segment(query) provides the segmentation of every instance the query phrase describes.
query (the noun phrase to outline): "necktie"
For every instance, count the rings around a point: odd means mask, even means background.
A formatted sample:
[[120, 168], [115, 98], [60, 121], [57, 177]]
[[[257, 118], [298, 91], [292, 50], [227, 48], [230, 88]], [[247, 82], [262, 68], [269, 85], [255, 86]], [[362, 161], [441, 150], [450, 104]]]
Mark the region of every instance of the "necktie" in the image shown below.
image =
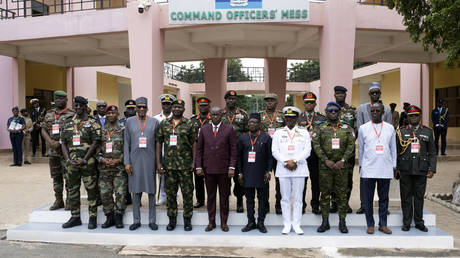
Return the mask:
[[218, 136], [217, 135], [217, 131], [218, 127], [216, 126], [214, 126], [214, 131], [213, 129], [214, 137]]

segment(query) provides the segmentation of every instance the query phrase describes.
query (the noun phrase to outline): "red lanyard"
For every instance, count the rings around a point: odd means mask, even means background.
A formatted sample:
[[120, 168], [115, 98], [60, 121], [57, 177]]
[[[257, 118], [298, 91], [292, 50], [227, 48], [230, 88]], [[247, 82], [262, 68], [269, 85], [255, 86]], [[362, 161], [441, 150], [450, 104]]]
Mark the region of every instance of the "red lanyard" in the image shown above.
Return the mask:
[[197, 118], [201, 125], [202, 127], [208, 118], [209, 121], [210, 117], [209, 114], [206, 119], [205, 118], [203, 122], [198, 114], [198, 117]]
[[174, 119], [172, 119], [173, 133], [174, 135], [175, 133], [175, 128], [181, 123], [182, 119], [179, 120], [177, 124], [175, 124]]
[[137, 115], [138, 122], [141, 130], [141, 134], [143, 137], [143, 132], [146, 126], [147, 120], [148, 120], [148, 116], [147, 115], [145, 120], [144, 118], [144, 125], [142, 126], [140, 121], [141, 121], [138, 114]]
[[108, 135], [108, 139], [110, 142], [111, 137], [116, 130], [116, 128], [114, 128], [110, 133], [108, 129], [106, 129]]
[[260, 135], [261, 132], [260, 129], [257, 135], [254, 140], [254, 142], [252, 139], [251, 132], [249, 132], [250, 141], [251, 143], [252, 151], [254, 151], [254, 145], [256, 144], [257, 140]]
[[275, 120], [276, 116], [276, 110], [274, 113], [272, 118], [271, 120], [266, 110], [265, 111], [265, 115], [266, 115], [268, 120], [270, 124], [270, 126], [272, 125]]
[[309, 131], [310, 129], [311, 131], [312, 125], [313, 120], [316, 115], [316, 113], [313, 114], [311, 119], [308, 118], [308, 114], [306, 115], [306, 119], [309, 126], [308, 127]]
[[378, 142], [380, 142], [380, 138], [383, 128], [383, 122], [381, 122], [381, 128], [379, 133], [377, 133], [377, 131], [375, 127], [373, 122], [371, 121], [374, 131], [376, 134], [378, 138]]
[[68, 108], [63, 109], [61, 112], [59, 112], [57, 116], [55, 112], [54, 116], [56, 122], [57, 121], [62, 113], [66, 111]]
[[236, 110], [232, 117], [232, 119], [230, 119], [230, 118], [227, 114], [227, 118], [230, 124], [231, 125], [232, 125], [237, 113], [238, 113], [238, 110]]
[[85, 121], [81, 121], [77, 129], [77, 125], [75, 123], [74, 127], [75, 125], [75, 130], [78, 135], [78, 132], [80, 131], [78, 131], [81, 127]]
[[333, 127], [335, 126], [331, 125], [332, 128], [334, 133], [334, 138], [338, 137], [337, 136], [337, 131], [339, 126], [339, 122], [337, 122], [337, 124], [335, 128]]
[[288, 128], [287, 133], [290, 139], [291, 142], [291, 144], [296, 135], [296, 131], [292, 137], [291, 136], [291, 135], [289, 131], [289, 130]]

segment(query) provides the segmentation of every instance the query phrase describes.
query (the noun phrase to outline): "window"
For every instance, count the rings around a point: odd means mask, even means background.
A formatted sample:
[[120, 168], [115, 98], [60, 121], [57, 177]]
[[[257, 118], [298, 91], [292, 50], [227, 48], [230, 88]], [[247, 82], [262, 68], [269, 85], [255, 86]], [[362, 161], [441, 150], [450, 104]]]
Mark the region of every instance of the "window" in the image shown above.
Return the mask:
[[445, 101], [445, 102], [444, 106], [448, 108], [449, 112], [449, 119], [448, 126], [451, 127], [460, 127], [460, 86], [453, 86], [451, 87], [436, 89], [435, 94], [436, 101], [441, 98]]

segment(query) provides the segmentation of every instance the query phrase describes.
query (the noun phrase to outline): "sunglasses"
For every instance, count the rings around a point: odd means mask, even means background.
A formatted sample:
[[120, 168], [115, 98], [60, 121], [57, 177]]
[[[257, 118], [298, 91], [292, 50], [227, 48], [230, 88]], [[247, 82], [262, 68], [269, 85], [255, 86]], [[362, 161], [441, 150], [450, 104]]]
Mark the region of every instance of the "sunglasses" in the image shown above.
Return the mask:
[[317, 102], [313, 101], [306, 101], [303, 103], [308, 104], [314, 104]]
[[370, 94], [373, 95], [377, 95], [381, 94], [381, 91], [371, 91]]
[[339, 111], [339, 109], [328, 109], [327, 112], [332, 113], [338, 113]]

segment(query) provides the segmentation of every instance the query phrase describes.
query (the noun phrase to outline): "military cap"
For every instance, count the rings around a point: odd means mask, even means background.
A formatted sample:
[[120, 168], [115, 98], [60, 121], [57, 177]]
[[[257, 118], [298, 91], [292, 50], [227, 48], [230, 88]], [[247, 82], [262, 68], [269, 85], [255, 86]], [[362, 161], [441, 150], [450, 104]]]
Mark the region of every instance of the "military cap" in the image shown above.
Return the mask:
[[56, 96], [67, 97], [67, 93], [63, 91], [54, 91], [54, 96]]
[[134, 100], [130, 99], [125, 102], [125, 107], [129, 108], [132, 107], [136, 107], [136, 102]]
[[390, 103], [389, 106], [395, 106], [396, 108], [397, 104], [395, 103]]
[[98, 100], [96, 103], [96, 106], [102, 106], [100, 105], [104, 106], [108, 106], [107, 105], [106, 101], [102, 100]]
[[370, 91], [374, 89], [379, 89], [380, 91], [381, 87], [380, 82], [372, 82], [369, 86], [368, 90]]
[[178, 105], [185, 106], [185, 102], [181, 99], [179, 99], [175, 100], [172, 104], [172, 105], [176, 105], [177, 104]]
[[264, 98], [264, 100], [270, 99], [274, 99], [276, 100], [278, 99], [278, 95], [276, 94], [270, 93], [272, 94], [266, 94]]
[[173, 95], [169, 94], [162, 94], [164, 95], [160, 95], [159, 100], [160, 98], [161, 103], [171, 103], [175, 101], [176, 99]]
[[208, 105], [212, 102], [211, 101], [209, 98], [205, 97], [201, 97], [197, 99], [198, 106], [199, 105]]
[[329, 107], [333, 107], [334, 106], [338, 108], [340, 111], [341, 107], [338, 103], [332, 101], [328, 103], [327, 102], [326, 109], [327, 111]]
[[348, 91], [347, 88], [346, 88], [342, 86], [338, 85], [339, 86], [335, 86], [334, 89], [335, 92], [340, 91], [347, 92]]
[[30, 104], [32, 104], [36, 102], [39, 102], [39, 99], [35, 98], [34, 98], [30, 100]]
[[317, 99], [316, 95], [315, 94], [311, 92], [308, 92], [304, 94], [303, 97], [304, 102], [309, 101], [316, 101]]
[[405, 103], [404, 101], [403, 106], [410, 106], [410, 103], [406, 102]]
[[77, 103], [84, 105], [87, 105], [88, 104], [88, 100], [85, 98], [81, 96], [77, 96], [74, 98], [74, 102]]
[[233, 96], [237, 97], [237, 95], [236, 91], [232, 90], [230, 90], [226, 92], [224, 96], [224, 99], [226, 99], [231, 96]]
[[148, 102], [147, 98], [143, 97], [138, 97], [140, 98], [137, 98], [135, 102], [136, 102], [136, 105], [143, 104], [143, 105], [147, 105], [148, 103]]
[[16, 106], [12, 108], [12, 111], [16, 110], [20, 111], [19, 110], [18, 106]]
[[285, 117], [296, 117], [300, 115], [301, 111], [296, 107], [290, 106], [286, 106], [288, 107], [283, 108], [283, 112]]
[[415, 115], [420, 114], [422, 110], [420, 110], [422, 109], [414, 105], [411, 105], [408, 110], [407, 114], [410, 115]]
[[114, 105], [109, 105], [111, 106], [106, 107], [105, 112], [112, 111], [118, 111], [118, 107]]
[[259, 120], [257, 121], [261, 121], [261, 117], [260, 114], [256, 113], [252, 113], [249, 115], [249, 119], [254, 119], [252, 118]]

